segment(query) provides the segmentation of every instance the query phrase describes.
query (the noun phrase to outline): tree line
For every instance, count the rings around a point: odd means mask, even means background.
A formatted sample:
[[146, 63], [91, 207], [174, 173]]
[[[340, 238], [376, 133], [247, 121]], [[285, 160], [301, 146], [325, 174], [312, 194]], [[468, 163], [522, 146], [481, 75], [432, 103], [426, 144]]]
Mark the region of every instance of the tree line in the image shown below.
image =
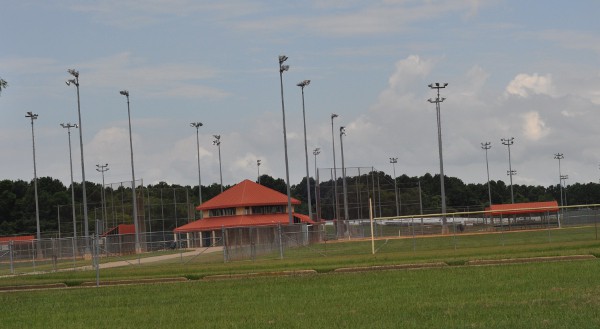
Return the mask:
[[[347, 197], [349, 208], [349, 219], [368, 218], [368, 199], [373, 198], [376, 216], [380, 217], [393, 216], [397, 214], [394, 180], [391, 176], [381, 171], [374, 171], [363, 175], [347, 177]], [[33, 183], [22, 180], [1, 180], [0, 185], [0, 236], [20, 234], [35, 234], [36, 230], [34, 189]], [[439, 175], [432, 175], [428, 173], [420, 177], [403, 175], [396, 178], [400, 215], [420, 214], [421, 206], [424, 213], [439, 213], [441, 204]], [[71, 216], [71, 186], [66, 186], [59, 180], [49, 177], [40, 177], [38, 181], [38, 194], [41, 232], [58, 231], [57, 212], [64, 212], [63, 217]], [[489, 205], [487, 183], [479, 184], [466, 184], [456, 177], [445, 177], [446, 200], [448, 212], [461, 211], [478, 211]], [[516, 184], [513, 188], [515, 202], [527, 202], [561, 200], [559, 184], [547, 186], [520, 185]], [[314, 210], [319, 204], [321, 219], [336, 219], [336, 210], [334, 206], [334, 184], [332, 180], [320, 182], [318, 187], [319, 199], [315, 194], [315, 181], [311, 178], [311, 197]], [[590, 182], [585, 184], [577, 183], [570, 185], [563, 190], [564, 203], [568, 205], [597, 203], [600, 198], [600, 184]], [[504, 181], [490, 181], [492, 204], [511, 203], [510, 187]], [[307, 190], [306, 177], [301, 182], [291, 186], [291, 196], [303, 202], [295, 208], [297, 212], [307, 214]], [[188, 189], [190, 195], [189, 202], [196, 206], [198, 202], [198, 186], [185, 186], [162, 182], [152, 185], [146, 185], [144, 189]], [[100, 206], [102, 197], [102, 185], [87, 181], [86, 185], [88, 210]], [[286, 194], [286, 184], [284, 180], [261, 174], [260, 184]], [[221, 186], [217, 183], [202, 187], [202, 199], [206, 201], [220, 193]], [[81, 183], [74, 183], [75, 203], [80, 208], [82, 201]], [[338, 211], [343, 206], [342, 183], [341, 177], [337, 182], [337, 197]], [[121, 186], [114, 190], [130, 190], [123, 195], [131, 195], [130, 187]], [[131, 222], [130, 214], [124, 214], [122, 222]], [[131, 198], [122, 202], [131, 203]], [[343, 210], [337, 214], [342, 218]], [[224, 186], [225, 190], [232, 186]]]

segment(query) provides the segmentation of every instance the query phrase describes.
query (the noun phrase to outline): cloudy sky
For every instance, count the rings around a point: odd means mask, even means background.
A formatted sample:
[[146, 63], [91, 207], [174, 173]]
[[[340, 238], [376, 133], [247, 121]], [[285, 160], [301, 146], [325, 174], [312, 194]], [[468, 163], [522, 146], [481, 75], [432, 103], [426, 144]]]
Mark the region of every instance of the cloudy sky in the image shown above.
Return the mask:
[[[126, 100], [118, 91], [128, 89], [130, 94], [136, 177], [148, 184], [163, 181], [185, 185], [197, 185], [196, 132], [189, 122], [200, 121], [200, 157], [203, 186], [219, 181], [219, 159], [211, 135], [220, 134], [224, 185], [257, 178], [256, 159], [262, 159], [261, 172], [285, 179], [284, 151], [278, 55], [287, 54], [290, 70], [283, 76], [291, 182], [296, 185], [305, 174], [301, 89], [295, 85], [306, 78], [312, 81], [305, 91], [309, 160], [312, 176], [314, 161], [312, 150], [319, 146], [318, 167], [333, 167], [330, 113], [340, 114], [335, 120], [337, 164], [341, 165], [338, 126], [347, 126], [343, 144], [347, 167], [372, 167], [392, 173], [389, 157], [399, 157], [395, 172], [412, 176], [439, 172], [435, 106], [426, 100], [436, 96], [427, 86], [431, 82], [448, 82], [441, 109], [445, 174], [473, 184], [486, 182], [485, 155], [480, 143], [491, 142], [489, 157], [490, 179], [507, 181], [508, 151], [499, 139], [514, 137], [511, 153], [515, 184], [557, 184], [558, 163], [553, 154], [563, 152], [562, 173], [569, 176], [568, 183], [598, 181], [600, 156], [600, 20], [600, 1], [409, 0], [225, 1], [162, 0], [40, 1], [3, 1], [0, 12], [3, 31], [0, 40], [0, 76], [10, 84], [0, 95], [0, 179], [33, 179], [31, 125], [25, 115], [28, 110], [40, 115], [35, 124], [38, 176], [50, 176], [69, 182], [67, 131], [59, 123], [78, 123], [76, 89], [65, 84], [69, 67], [79, 70], [86, 179], [101, 182], [95, 164], [109, 163], [106, 182], [121, 182], [131, 178]], [[81, 180], [78, 130], [72, 132], [75, 180]]]

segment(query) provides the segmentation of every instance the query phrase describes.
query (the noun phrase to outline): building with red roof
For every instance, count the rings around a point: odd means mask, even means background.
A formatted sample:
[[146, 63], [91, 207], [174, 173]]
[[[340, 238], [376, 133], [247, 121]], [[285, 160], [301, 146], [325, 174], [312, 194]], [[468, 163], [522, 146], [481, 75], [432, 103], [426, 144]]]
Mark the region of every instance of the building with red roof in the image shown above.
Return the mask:
[[[202, 246], [212, 245], [220, 236], [223, 229], [261, 227], [273, 227], [290, 225], [287, 205], [288, 201], [286, 195], [274, 190], [249, 180], [245, 180], [195, 208], [202, 212], [202, 218], [174, 229], [174, 233], [190, 233], [202, 236]], [[293, 223], [310, 225], [317, 224], [311, 219], [305, 215], [294, 212], [294, 205], [300, 205], [299, 199], [291, 198]]]
[[534, 202], [507, 204], [498, 204], [487, 207], [485, 209], [492, 218], [507, 218], [508, 225], [516, 225], [520, 227], [543, 226], [549, 225], [551, 224], [560, 226], [560, 220], [558, 215], [559, 211], [558, 203], [555, 201], [547, 201], [543, 202]]

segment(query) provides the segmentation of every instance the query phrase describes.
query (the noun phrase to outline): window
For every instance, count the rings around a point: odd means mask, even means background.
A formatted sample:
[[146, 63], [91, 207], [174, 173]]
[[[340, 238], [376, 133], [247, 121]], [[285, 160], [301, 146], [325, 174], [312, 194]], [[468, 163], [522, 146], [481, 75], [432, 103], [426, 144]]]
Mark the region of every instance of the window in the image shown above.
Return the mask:
[[283, 206], [255, 206], [253, 207], [252, 208], [252, 214], [268, 214], [285, 213], [285, 207]]
[[212, 209], [209, 211], [210, 215], [210, 217], [232, 216], [235, 215], [235, 208], [222, 208], [218, 209]]

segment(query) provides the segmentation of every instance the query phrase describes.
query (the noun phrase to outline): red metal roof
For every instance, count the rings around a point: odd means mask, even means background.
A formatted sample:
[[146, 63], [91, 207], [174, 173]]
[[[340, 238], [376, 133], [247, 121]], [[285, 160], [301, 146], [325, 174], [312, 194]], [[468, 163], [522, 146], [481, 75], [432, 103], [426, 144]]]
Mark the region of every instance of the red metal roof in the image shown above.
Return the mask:
[[119, 225], [110, 229], [103, 234], [102, 233], [102, 237], [109, 235], [116, 235], [131, 234], [135, 234], [135, 225], [133, 224], [119, 224]]
[[558, 212], [558, 203], [555, 201], [549, 201], [547, 202], [533, 202], [525, 203], [505, 204], [491, 205], [491, 207], [486, 207], [486, 211], [491, 210], [491, 215], [496, 215], [527, 214], [533, 213]]
[[[281, 193], [272, 189], [248, 180], [244, 180], [238, 184], [228, 189], [222, 193], [204, 203], [196, 208], [198, 210], [203, 210], [238, 207], [272, 205], [287, 205], [287, 195]], [[296, 205], [301, 203], [299, 200], [292, 198], [291, 202]]]
[[[174, 230], [175, 233], [183, 233], [219, 230], [222, 228], [241, 227], [258, 226], [276, 226], [277, 224], [288, 225], [289, 223], [289, 218], [287, 213], [283, 213], [279, 214], [262, 214], [246, 215], [228, 216], [207, 218], [195, 221], [179, 227]], [[310, 219], [306, 215], [294, 213], [293, 217], [299, 219], [302, 223], [313, 224], [316, 223]]]
[[10, 242], [10, 241], [19, 242], [30, 242], [36, 239], [35, 238], [33, 235], [28, 235], [26, 236], [14, 236], [4, 237], [0, 237], [0, 243], [4, 244]]

